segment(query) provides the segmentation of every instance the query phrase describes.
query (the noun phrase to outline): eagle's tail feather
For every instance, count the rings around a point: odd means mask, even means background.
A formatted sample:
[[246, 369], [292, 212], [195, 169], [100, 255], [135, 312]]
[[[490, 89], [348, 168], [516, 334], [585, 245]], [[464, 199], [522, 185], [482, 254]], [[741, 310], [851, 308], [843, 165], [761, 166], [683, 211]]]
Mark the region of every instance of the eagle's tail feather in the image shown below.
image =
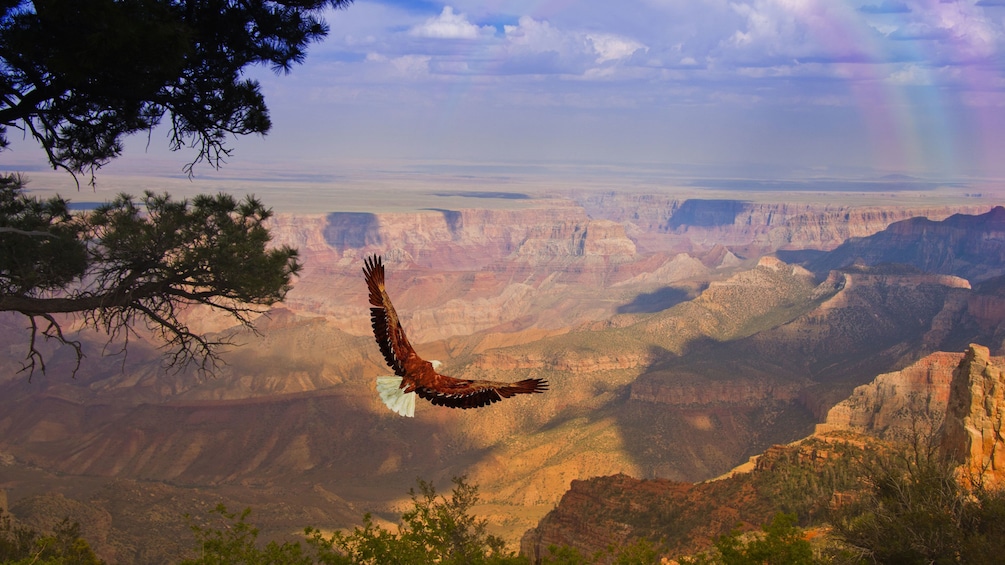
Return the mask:
[[414, 417], [416, 392], [404, 393], [400, 386], [402, 378], [397, 376], [382, 376], [377, 378], [377, 390], [381, 399], [390, 410], [402, 416], [410, 417]]

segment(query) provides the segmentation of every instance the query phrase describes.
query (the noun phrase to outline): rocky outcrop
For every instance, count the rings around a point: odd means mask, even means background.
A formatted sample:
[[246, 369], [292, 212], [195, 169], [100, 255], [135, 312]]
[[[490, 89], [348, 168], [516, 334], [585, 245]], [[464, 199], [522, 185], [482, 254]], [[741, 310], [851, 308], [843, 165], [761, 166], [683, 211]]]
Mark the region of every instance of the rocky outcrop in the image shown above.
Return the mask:
[[588, 554], [612, 544], [626, 544], [639, 537], [662, 540], [672, 556], [685, 554], [709, 546], [710, 540], [739, 524], [747, 529], [767, 522], [781, 498], [776, 498], [792, 476], [843, 476], [828, 486], [835, 491], [799, 492], [806, 513], [825, 511], [843, 497], [852, 500], [863, 483], [854, 477], [862, 467], [855, 462], [863, 447], [877, 444], [869, 435], [894, 440], [934, 438], [961, 463], [960, 478], [994, 488], [1004, 485], [1005, 453], [1001, 432], [1005, 411], [1005, 358], [991, 357], [987, 348], [972, 344], [966, 353], [934, 353], [901, 370], [880, 375], [871, 383], [857, 388], [850, 398], [834, 407], [814, 435], [794, 443], [769, 447], [741, 470], [702, 484], [657, 480], [642, 480], [620, 475], [575, 481], [557, 506], [521, 539], [521, 552], [535, 562], [547, 556], [548, 545], [568, 545]]
[[941, 449], [960, 464], [960, 479], [973, 483], [978, 482], [988, 487], [999, 487], [1005, 484], [1005, 440], [1002, 435], [1003, 425], [1005, 418], [1005, 358], [991, 357], [988, 348], [973, 344], [967, 351], [953, 375], [946, 417], [941, 440]]
[[959, 464], [960, 479], [970, 483], [979, 482], [985, 486], [996, 487], [1005, 484], [1005, 440], [1001, 434], [1005, 417], [1005, 358], [991, 356], [988, 348], [972, 343], [965, 353], [936, 352], [899, 371], [879, 375], [873, 382], [856, 388], [852, 395], [832, 408], [827, 415], [826, 422], [818, 426], [817, 433], [838, 430], [848, 430], [878, 437], [886, 440], [911, 442], [935, 437], [943, 453]]
[[[590, 220], [583, 209], [566, 200], [538, 201], [535, 206], [518, 209], [471, 209], [402, 213], [333, 213], [328, 215], [323, 230], [323, 239], [335, 254], [342, 255], [349, 253], [358, 254], [389, 248], [402, 252], [402, 258], [442, 268], [479, 265], [498, 260], [515, 252], [524, 255], [562, 256], [609, 255], [634, 255], [635, 244], [627, 238], [623, 225], [607, 220]], [[278, 218], [276, 226], [282, 229], [289, 226]], [[454, 256], [444, 256], [448, 251]]]
[[[807, 439], [796, 444], [774, 446], [765, 451], [748, 471], [710, 481], [694, 483], [614, 475], [573, 482], [557, 506], [532, 529], [527, 531], [521, 541], [521, 553], [537, 564], [549, 555], [549, 545], [573, 547], [586, 556], [601, 552], [612, 545], [622, 547], [639, 538], [658, 541], [665, 563], [709, 548], [715, 538], [738, 528], [742, 530], [760, 529], [779, 511], [792, 511], [791, 503], [798, 505], [801, 518], [810, 521], [828, 512], [836, 495], [863, 485], [848, 468], [857, 466], [853, 460], [861, 455], [861, 444], [844, 433]], [[606, 563], [614, 562], [614, 556], [606, 556]]]
[[[742, 500], [754, 497], [749, 480], [732, 486], [732, 500], [724, 500], [717, 495], [719, 485], [708, 483], [690, 483], [661, 480], [641, 480], [625, 475], [615, 475], [573, 482], [560, 502], [536, 527], [526, 532], [520, 542], [520, 552], [535, 564], [550, 556], [548, 549], [551, 545], [573, 547], [587, 556], [610, 547], [623, 547], [639, 537], [658, 539], [680, 553], [707, 545], [714, 536], [723, 534], [740, 522], [762, 522], [764, 509], [743, 507]], [[667, 539], [667, 529], [672, 533], [673, 539]]]
[[831, 408], [821, 429], [846, 429], [891, 440], [906, 440], [918, 425], [925, 426], [927, 433], [934, 433], [942, 423], [949, 400], [950, 386], [955, 369], [963, 357], [963, 353], [936, 352], [901, 370], [882, 374], [870, 383], [855, 388], [850, 397]]
[[822, 273], [849, 265], [857, 261], [870, 265], [889, 263], [911, 265], [925, 272], [956, 275], [975, 282], [1005, 275], [1005, 207], [1000, 206], [980, 215], [956, 214], [942, 221], [937, 221], [923, 217], [912, 218], [891, 224], [887, 229], [868, 237], [850, 239], [832, 251], [810, 262], [811, 270]]
[[520, 235], [523, 240], [516, 251], [519, 256], [549, 257], [554, 256], [633, 256], [636, 252], [635, 244], [626, 235], [623, 225], [607, 220], [593, 220], [589, 221], [565, 222], [534, 226], [528, 233]]

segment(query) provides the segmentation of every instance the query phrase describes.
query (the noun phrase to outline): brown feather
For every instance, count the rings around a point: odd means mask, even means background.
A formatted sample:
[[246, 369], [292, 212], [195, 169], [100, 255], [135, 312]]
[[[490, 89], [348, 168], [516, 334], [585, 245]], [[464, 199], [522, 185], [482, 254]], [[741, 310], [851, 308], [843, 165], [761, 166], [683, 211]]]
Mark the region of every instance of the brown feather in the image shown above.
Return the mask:
[[458, 379], [437, 373], [431, 364], [418, 356], [408, 341], [384, 285], [384, 267], [380, 256], [374, 255], [365, 260], [364, 273], [368, 288], [372, 327], [376, 341], [388, 365], [402, 380], [401, 387], [407, 392], [415, 391], [419, 397], [428, 400], [435, 405], [464, 409], [481, 407], [518, 394], [543, 393], [549, 388], [546, 380], [534, 378], [511, 383], [490, 381]]

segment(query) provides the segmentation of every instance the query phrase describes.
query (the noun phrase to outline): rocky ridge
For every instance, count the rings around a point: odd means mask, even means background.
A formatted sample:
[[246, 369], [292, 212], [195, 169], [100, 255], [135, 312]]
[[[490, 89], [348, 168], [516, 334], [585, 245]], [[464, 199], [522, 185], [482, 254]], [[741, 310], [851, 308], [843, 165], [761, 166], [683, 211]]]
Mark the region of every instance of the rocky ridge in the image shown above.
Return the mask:
[[1005, 358], [990, 356], [988, 348], [978, 345], [971, 345], [953, 375], [945, 420], [941, 435], [940, 447], [960, 465], [961, 479], [969, 483], [978, 483], [988, 488], [1000, 488], [1005, 482], [1005, 439], [1002, 435], [1003, 418], [1005, 418]]
[[856, 387], [849, 398], [837, 404], [827, 412], [825, 422], [818, 427], [819, 431], [835, 429], [851, 430], [860, 433], [873, 435], [886, 440], [906, 440], [921, 424], [929, 433], [937, 430], [942, 424], [950, 397], [950, 386], [956, 369], [964, 357], [964, 353], [935, 352], [898, 371], [881, 374], [870, 383]]
[[893, 263], [911, 265], [925, 272], [957, 275], [974, 283], [1005, 275], [1005, 207], [998, 206], [985, 213], [977, 215], [955, 214], [942, 221], [936, 221], [923, 217], [916, 217], [895, 222], [886, 229], [867, 237], [850, 239], [829, 253], [809, 262], [809, 269], [822, 274], [851, 264], [857, 260], [868, 264]]
[[[876, 437], [888, 441], [905, 441], [916, 433], [936, 438], [944, 451], [958, 458], [961, 480], [996, 488], [1003, 478], [1001, 425], [1005, 402], [1005, 358], [990, 356], [987, 348], [973, 343], [965, 353], [936, 352], [900, 371], [880, 375], [871, 383], [858, 387], [850, 398], [834, 407], [812, 436], [787, 445], [774, 445], [752, 459], [754, 463], [721, 478], [703, 483], [690, 483], [616, 475], [573, 482], [559, 504], [521, 539], [521, 552], [536, 561], [547, 555], [549, 545], [574, 547], [587, 555], [611, 545], [625, 545], [638, 537], [659, 538], [672, 555], [688, 554], [708, 548], [714, 536], [723, 535], [738, 525], [752, 530], [767, 522], [774, 513], [780, 511], [779, 500], [789, 500], [787, 511], [793, 511], [793, 500], [800, 500], [800, 518], [807, 519], [828, 509], [842, 489], [852, 490], [858, 482], [856, 461], [862, 446], [878, 446]], [[835, 477], [835, 482], [813, 483], [813, 489], [806, 493], [808, 476], [796, 480], [801, 498], [790, 499], [786, 480], [806, 473], [814, 477]], [[822, 495], [816, 499], [809, 493], [819, 488]]]

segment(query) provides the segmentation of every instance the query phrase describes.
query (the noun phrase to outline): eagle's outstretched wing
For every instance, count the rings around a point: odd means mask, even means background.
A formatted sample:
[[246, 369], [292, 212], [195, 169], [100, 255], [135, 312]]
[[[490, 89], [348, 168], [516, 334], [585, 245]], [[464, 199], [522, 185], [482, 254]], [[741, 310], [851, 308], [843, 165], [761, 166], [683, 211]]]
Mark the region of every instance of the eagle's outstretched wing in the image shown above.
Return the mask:
[[385, 290], [385, 272], [380, 256], [374, 255], [365, 260], [365, 265], [363, 270], [369, 291], [369, 302], [371, 306], [371, 321], [375, 338], [388, 366], [400, 377], [406, 377], [405, 360], [418, 357], [405, 335], [389, 297]]
[[415, 389], [419, 397], [429, 400], [432, 404], [462, 409], [482, 407], [517, 394], [541, 393], [547, 390], [548, 382], [537, 378], [527, 379], [513, 383], [508, 383], [492, 381], [458, 379], [443, 375], [436, 374], [436, 378], [428, 385], [421, 385]]
[[[436, 405], [464, 409], [481, 407], [518, 394], [540, 393], [547, 390], [549, 384], [540, 378], [527, 379], [514, 383], [478, 380], [457, 379], [437, 373], [432, 364], [418, 356], [408, 341], [384, 285], [384, 268], [380, 256], [374, 255], [365, 260], [364, 273], [368, 288], [371, 307], [371, 320], [375, 338], [388, 366], [402, 379], [399, 386], [402, 395], [414, 393]], [[389, 389], [390, 382], [382, 382], [381, 397], [392, 410], [401, 413], [402, 400]]]

